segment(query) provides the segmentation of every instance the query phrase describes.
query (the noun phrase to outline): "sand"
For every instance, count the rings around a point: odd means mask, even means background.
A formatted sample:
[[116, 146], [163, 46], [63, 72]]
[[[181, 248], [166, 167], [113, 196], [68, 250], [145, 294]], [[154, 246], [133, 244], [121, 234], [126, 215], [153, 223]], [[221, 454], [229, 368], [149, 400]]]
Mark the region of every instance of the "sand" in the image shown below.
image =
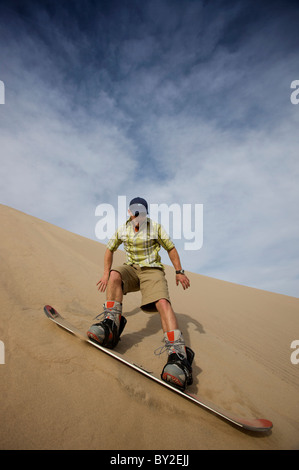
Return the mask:
[[[196, 450], [233, 449], [275, 450], [299, 449], [299, 364], [291, 363], [291, 342], [299, 339], [299, 299], [225, 282], [190, 272], [191, 287], [187, 292], [175, 285], [172, 267], [167, 266], [166, 271], [172, 302], [186, 341], [196, 353], [194, 368], [194, 383], [189, 389], [244, 417], [264, 417], [274, 422], [273, 430], [265, 435], [255, 435], [240, 430], [135, 372], [52, 324], [43, 313], [44, 304], [52, 305], [80, 329], [86, 330], [101, 309], [106, 295], [97, 291], [96, 284], [103, 272], [104, 245], [77, 235], [6, 206], [0, 205], [1, 227], [1, 288], [0, 339], [5, 349], [5, 357], [0, 366], [1, 388], [0, 430], [0, 449]], [[159, 316], [155, 314], [145, 314], [140, 309], [140, 292], [124, 297], [124, 312], [128, 321], [117, 350], [158, 375], [166, 360], [166, 356], [154, 356], [154, 350], [163, 344]], [[124, 262], [124, 252], [115, 253], [115, 264]]]

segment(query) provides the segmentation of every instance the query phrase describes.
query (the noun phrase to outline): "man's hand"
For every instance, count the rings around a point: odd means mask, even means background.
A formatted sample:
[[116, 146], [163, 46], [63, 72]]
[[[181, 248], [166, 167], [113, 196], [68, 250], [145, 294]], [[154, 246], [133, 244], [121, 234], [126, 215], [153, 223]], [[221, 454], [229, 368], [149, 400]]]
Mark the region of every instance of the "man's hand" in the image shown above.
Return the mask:
[[178, 286], [180, 282], [184, 290], [190, 287], [190, 282], [188, 277], [184, 274], [176, 274], [176, 285]]
[[[182, 270], [182, 268], [180, 260], [179, 255], [175, 247], [173, 247], [168, 253], [170, 259], [176, 271]], [[176, 274], [176, 285], [179, 285], [180, 282], [184, 290], [190, 287], [190, 282], [188, 278], [185, 274]]]
[[104, 257], [104, 273], [101, 279], [100, 279], [96, 285], [97, 285], [100, 292], [104, 292], [106, 290], [110, 274], [110, 270], [112, 265], [113, 259], [113, 252], [112, 252], [108, 249], [106, 249]]
[[106, 289], [108, 282], [109, 278], [109, 274], [105, 275], [105, 273], [101, 279], [100, 279], [96, 285], [98, 286], [98, 290], [101, 292], [104, 292]]

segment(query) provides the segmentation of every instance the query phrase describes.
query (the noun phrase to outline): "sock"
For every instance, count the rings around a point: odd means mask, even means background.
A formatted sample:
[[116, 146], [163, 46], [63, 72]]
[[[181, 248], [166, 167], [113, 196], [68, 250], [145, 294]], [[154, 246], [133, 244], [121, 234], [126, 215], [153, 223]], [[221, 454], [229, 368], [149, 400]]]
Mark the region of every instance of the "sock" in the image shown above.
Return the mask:
[[122, 303], [121, 303], [117, 301], [106, 301], [104, 305], [104, 307], [106, 314], [105, 318], [114, 320], [115, 324], [116, 324], [117, 328], [119, 328], [121, 315], [122, 315]]
[[121, 303], [117, 301], [112, 301], [108, 300], [104, 303], [104, 307], [109, 310], [110, 309], [115, 308], [121, 312], [122, 310], [122, 303]]
[[176, 353], [184, 357], [186, 357], [186, 353], [185, 342], [182, 334], [180, 330], [176, 329], [164, 333], [165, 340], [166, 340], [169, 346], [168, 354]]

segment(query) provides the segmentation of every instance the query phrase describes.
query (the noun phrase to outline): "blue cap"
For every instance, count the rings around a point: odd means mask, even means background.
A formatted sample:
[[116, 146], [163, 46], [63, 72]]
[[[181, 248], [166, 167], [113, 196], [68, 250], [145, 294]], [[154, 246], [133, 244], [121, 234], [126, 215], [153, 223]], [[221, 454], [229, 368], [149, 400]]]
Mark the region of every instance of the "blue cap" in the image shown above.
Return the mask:
[[144, 212], [148, 213], [148, 205], [146, 200], [140, 197], [136, 197], [131, 200], [129, 206], [130, 210], [135, 216], [137, 211], [138, 213], [137, 215], [139, 215], [139, 213], [145, 213]]

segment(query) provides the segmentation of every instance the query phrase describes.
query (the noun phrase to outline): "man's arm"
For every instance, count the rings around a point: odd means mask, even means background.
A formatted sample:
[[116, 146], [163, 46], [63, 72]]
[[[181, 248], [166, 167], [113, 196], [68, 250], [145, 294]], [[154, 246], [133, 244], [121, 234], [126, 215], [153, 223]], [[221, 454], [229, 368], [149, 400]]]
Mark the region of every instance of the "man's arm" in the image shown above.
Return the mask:
[[[168, 253], [169, 257], [176, 271], [182, 270], [182, 268], [179, 255], [175, 247], [168, 251]], [[180, 282], [181, 283], [184, 290], [190, 287], [190, 282], [188, 278], [185, 274], [176, 274], [176, 284], [177, 286]]]
[[109, 249], [107, 248], [105, 252], [104, 259], [104, 272], [102, 277], [97, 284], [100, 291], [103, 292], [105, 291], [108, 283], [110, 272], [111, 266], [112, 268], [113, 256], [113, 252]]

